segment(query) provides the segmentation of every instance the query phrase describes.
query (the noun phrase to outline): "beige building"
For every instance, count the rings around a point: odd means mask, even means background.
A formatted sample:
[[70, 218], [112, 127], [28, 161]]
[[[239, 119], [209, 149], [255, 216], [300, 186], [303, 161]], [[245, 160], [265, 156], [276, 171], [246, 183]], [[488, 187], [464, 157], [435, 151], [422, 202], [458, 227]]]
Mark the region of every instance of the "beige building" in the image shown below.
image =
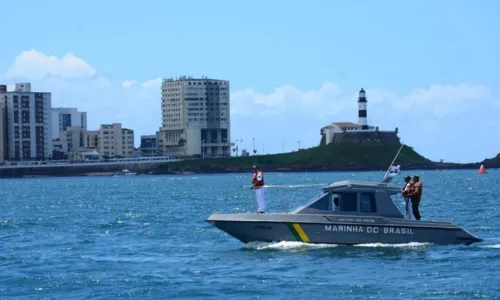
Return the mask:
[[79, 126], [66, 127], [65, 131], [59, 133], [59, 138], [53, 140], [53, 149], [63, 153], [68, 156], [68, 159], [74, 159], [75, 155], [86, 149], [85, 148], [85, 139], [86, 131]]
[[132, 157], [134, 148], [134, 134], [133, 130], [129, 129], [123, 128], [121, 123], [114, 123], [112, 124], [104, 124], [100, 126], [98, 138], [98, 152], [105, 157], [109, 157], [111, 158], [116, 156], [127, 157]]
[[73, 157], [75, 154], [81, 152], [84, 147], [84, 136], [85, 130], [79, 126], [70, 126], [72, 127], [67, 127], [65, 131], [63, 131], [60, 135], [61, 139], [65, 140], [67, 143], [68, 147], [68, 151], [69, 157]]
[[230, 86], [229, 81], [204, 78], [198, 79], [187, 77], [183, 77], [176, 79], [163, 79], [162, 84], [162, 125], [157, 143], [159, 152], [163, 155], [171, 156], [196, 155], [201, 155], [205, 157], [219, 157], [230, 156]]
[[99, 147], [99, 131], [88, 131], [84, 133], [84, 148], [93, 149], [98, 149]]

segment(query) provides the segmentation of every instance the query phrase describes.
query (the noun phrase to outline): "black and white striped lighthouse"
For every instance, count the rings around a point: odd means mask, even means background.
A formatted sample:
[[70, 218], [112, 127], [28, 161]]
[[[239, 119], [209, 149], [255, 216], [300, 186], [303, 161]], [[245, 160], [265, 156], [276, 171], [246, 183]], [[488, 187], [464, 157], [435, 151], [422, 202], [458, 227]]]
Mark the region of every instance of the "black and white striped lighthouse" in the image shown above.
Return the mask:
[[364, 89], [363, 88], [359, 91], [358, 106], [358, 124], [362, 126], [362, 130], [364, 130], [368, 129], [367, 116], [367, 102]]

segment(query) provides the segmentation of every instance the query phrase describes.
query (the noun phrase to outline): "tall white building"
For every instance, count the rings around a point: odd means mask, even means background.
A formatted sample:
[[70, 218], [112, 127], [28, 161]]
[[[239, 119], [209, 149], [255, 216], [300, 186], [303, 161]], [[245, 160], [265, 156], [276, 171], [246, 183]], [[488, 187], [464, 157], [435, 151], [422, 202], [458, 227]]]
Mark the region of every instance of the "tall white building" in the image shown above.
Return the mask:
[[204, 78], [198, 79], [187, 77], [181, 77], [177, 79], [163, 79], [162, 84], [162, 126], [160, 130], [158, 143], [160, 153], [170, 156], [199, 155], [206, 157], [217, 157], [230, 156], [230, 86], [229, 81]]
[[51, 93], [39, 92], [31, 92], [31, 83], [15, 83], [15, 90], [11, 92], [7, 92], [7, 126], [8, 158], [11, 160], [25, 160], [32, 159], [37, 160], [48, 159], [52, 157], [52, 137], [51, 114]]
[[52, 108], [52, 138], [60, 138], [60, 133], [65, 131], [69, 127], [78, 127], [86, 131], [87, 129], [87, 112], [80, 112], [75, 108]]

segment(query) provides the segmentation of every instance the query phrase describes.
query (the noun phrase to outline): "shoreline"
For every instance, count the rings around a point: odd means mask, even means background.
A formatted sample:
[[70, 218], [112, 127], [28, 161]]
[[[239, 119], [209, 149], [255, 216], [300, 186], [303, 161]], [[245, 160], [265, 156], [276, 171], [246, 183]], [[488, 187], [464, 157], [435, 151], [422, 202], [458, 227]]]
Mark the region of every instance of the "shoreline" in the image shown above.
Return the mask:
[[412, 148], [399, 143], [345, 143], [314, 147], [293, 152], [287, 153], [238, 157], [216, 158], [210, 158], [186, 157], [181, 160], [163, 159], [151, 161], [147, 158], [130, 160], [126, 159], [100, 164], [71, 164], [54, 166], [50, 165], [16, 168], [0, 168], [0, 178], [51, 177], [76, 177], [115, 176], [125, 169], [140, 175], [216, 174], [247, 173], [252, 172], [252, 165], [259, 165], [264, 172], [348, 172], [387, 171], [390, 163], [401, 166], [401, 172], [416, 170], [478, 170], [482, 164], [488, 169], [500, 168], [500, 154], [493, 158], [484, 160], [480, 162], [466, 163], [439, 162], [432, 161], [420, 155]]
[[[99, 166], [83, 167], [32, 168], [18, 169], [12, 172], [0, 172], [0, 179], [5, 178], [44, 178], [67, 177], [112, 177], [116, 175], [118, 171], [126, 168], [138, 174], [134, 176], [157, 175], [195, 175], [228, 174], [246, 174], [251, 173], [251, 166], [247, 167], [222, 167], [213, 165], [199, 168], [186, 166], [173, 166], [169, 164], [154, 165], [118, 166], [111, 168], [109, 166], [103, 167]], [[336, 172], [360, 172], [387, 171], [388, 167], [380, 164], [370, 166], [353, 164], [322, 166], [302, 166], [296, 164], [292, 166], [270, 166], [262, 165], [263, 171], [269, 173], [290, 173], [307, 172], [311, 173]], [[434, 164], [410, 164], [401, 166], [401, 172], [420, 170], [425, 171], [468, 170], [478, 170], [482, 163], [466, 164], [456, 164], [436, 163]], [[487, 170], [500, 168], [500, 166], [493, 165], [487, 166]]]

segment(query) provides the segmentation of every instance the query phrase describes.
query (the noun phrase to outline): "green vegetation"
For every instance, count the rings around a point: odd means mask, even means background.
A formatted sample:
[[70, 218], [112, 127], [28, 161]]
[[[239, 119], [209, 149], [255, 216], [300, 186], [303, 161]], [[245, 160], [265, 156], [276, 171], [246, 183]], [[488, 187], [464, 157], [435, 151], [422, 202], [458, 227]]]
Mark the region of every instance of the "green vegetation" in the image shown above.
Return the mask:
[[[281, 154], [211, 159], [188, 160], [162, 166], [162, 169], [167, 168], [172, 171], [179, 170], [195, 170], [200, 171], [222, 169], [249, 169], [252, 165], [257, 164], [268, 170], [278, 168], [301, 169], [330, 169], [343, 168], [350, 169], [354, 167], [358, 169], [383, 168], [387, 168], [398, 151], [401, 146], [399, 143], [372, 143], [360, 144], [350, 143], [348, 144], [333, 144], [305, 149], [295, 152]], [[419, 154], [410, 147], [404, 146], [394, 164], [409, 165], [433, 165], [434, 163]]]
[[488, 159], [487, 159], [482, 162], [487, 168], [490, 167], [500, 167], [500, 153], [495, 156], [495, 157]]

